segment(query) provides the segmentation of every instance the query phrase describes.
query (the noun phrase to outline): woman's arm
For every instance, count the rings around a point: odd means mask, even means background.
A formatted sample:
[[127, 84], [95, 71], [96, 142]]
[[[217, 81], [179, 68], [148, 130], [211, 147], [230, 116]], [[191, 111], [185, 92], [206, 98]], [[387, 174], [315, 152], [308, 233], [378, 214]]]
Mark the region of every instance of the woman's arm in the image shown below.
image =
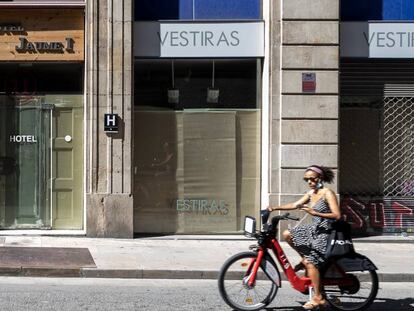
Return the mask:
[[332, 190], [328, 189], [324, 195], [327, 202], [330, 208], [331, 212], [332, 213], [321, 213], [316, 211], [312, 208], [308, 207], [302, 207], [301, 210], [303, 210], [307, 212], [313, 216], [317, 216], [319, 217], [338, 220], [341, 218], [341, 214], [336, 195]]
[[292, 210], [296, 209], [300, 207], [304, 204], [309, 201], [309, 198], [308, 194], [307, 194], [302, 197], [302, 198], [295, 202], [286, 204], [281, 206], [269, 206], [268, 209], [269, 211], [282, 210]]

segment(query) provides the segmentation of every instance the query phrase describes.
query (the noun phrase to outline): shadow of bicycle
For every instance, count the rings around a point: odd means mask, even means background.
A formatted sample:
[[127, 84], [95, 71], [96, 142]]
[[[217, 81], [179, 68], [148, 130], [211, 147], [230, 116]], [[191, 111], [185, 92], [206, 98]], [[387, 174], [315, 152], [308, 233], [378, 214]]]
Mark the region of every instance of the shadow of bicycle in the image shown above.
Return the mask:
[[[391, 299], [387, 298], [379, 298], [374, 301], [374, 303], [366, 310], [383, 311], [395, 310], [402, 311], [414, 311], [414, 298]], [[302, 306], [283, 306], [285, 307], [275, 307], [267, 308], [264, 310], [273, 311], [295, 311], [304, 310]], [[301, 301], [297, 303], [299, 303], [302, 305], [306, 302], [305, 301]], [[332, 310], [329, 307], [322, 310]]]
[[414, 298], [408, 297], [406, 298], [396, 299], [382, 298], [377, 298], [369, 310], [382, 311], [396, 310], [401, 311], [413, 311], [414, 309]]

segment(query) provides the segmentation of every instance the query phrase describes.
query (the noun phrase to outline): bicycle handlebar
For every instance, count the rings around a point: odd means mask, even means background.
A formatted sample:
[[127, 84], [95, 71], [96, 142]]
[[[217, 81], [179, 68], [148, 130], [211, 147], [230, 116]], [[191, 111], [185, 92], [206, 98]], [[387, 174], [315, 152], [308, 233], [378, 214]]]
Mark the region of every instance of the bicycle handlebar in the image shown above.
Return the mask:
[[[284, 213], [286, 214], [279, 215], [272, 217], [272, 221], [276, 218], [280, 220], [286, 220], [286, 219], [298, 221], [300, 218], [294, 216], [290, 216], [290, 213]], [[267, 210], [263, 210], [261, 211], [262, 223], [266, 223], [267, 222], [271, 212]]]
[[269, 217], [271, 212], [267, 210], [262, 210], [261, 213], [264, 232], [268, 232], [275, 231], [277, 227], [280, 220], [291, 220], [298, 221], [300, 218], [293, 216], [290, 215], [290, 213], [286, 213], [272, 217], [270, 224], [268, 222]]

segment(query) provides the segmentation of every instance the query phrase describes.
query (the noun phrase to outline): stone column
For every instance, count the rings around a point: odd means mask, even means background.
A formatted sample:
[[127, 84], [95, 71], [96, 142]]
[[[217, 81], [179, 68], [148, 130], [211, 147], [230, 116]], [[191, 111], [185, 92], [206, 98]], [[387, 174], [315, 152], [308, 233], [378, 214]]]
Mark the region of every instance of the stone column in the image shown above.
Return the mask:
[[[133, 109], [132, 96], [132, 63], [133, 59], [132, 48], [132, 35], [133, 9], [132, 0], [88, 0], [86, 12], [86, 91], [86, 164], [86, 226], [87, 236], [96, 237], [110, 237], [133, 238], [133, 207], [132, 184], [132, 141], [131, 137], [133, 125], [132, 114]], [[118, 114], [120, 121], [120, 130], [118, 134], [108, 134], [104, 132], [103, 119], [105, 113], [111, 113]]]
[[[336, 171], [338, 167], [338, 146], [339, 54], [339, 0], [334, 0], [280, 0], [272, 2], [272, 33], [271, 56], [272, 60], [271, 93], [272, 97], [271, 144], [271, 168], [270, 175], [271, 185], [270, 202], [275, 205], [291, 202], [297, 199], [305, 193], [307, 186], [302, 180], [304, 168], [312, 164], [328, 166]], [[316, 90], [312, 92], [304, 92], [302, 88], [302, 73], [314, 73], [316, 77]], [[337, 190], [336, 183], [331, 188]]]

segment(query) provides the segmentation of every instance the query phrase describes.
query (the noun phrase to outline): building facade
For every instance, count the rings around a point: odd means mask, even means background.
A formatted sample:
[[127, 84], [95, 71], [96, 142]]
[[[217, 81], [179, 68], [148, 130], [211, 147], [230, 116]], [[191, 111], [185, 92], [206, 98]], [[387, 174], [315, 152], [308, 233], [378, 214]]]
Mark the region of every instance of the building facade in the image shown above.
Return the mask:
[[308, 188], [302, 180], [303, 170], [311, 164], [330, 166], [338, 175], [332, 187], [338, 194], [342, 210], [357, 234], [410, 233], [413, 228], [411, 130], [412, 100], [410, 48], [414, 46], [410, 20], [414, 12], [409, 1], [374, 1], [376, 5], [363, 1], [316, 0], [311, 5], [305, 0], [274, 1], [264, 0], [177, 0], [173, 1], [57, 0], [31, 1], [1, 1], [0, 48], [0, 178], [0, 229], [59, 234], [79, 234], [94, 237], [132, 237], [136, 234], [208, 234], [241, 232], [245, 214], [259, 216], [260, 209], [297, 200]]
[[32, 1], [0, 2], [1, 25], [0, 30], [0, 72], [0, 116], [1, 120], [0, 143], [0, 228], [5, 229], [29, 229], [84, 230], [84, 184], [83, 180], [84, 160], [84, 70], [85, 62], [84, 39], [85, 34], [84, 21], [85, 7], [81, 1], [63, 2], [57, 1], [39, 4]]
[[412, 149], [413, 138], [412, 123], [414, 115], [413, 107], [413, 29], [414, 7], [411, 1], [378, 0], [380, 1], [341, 1], [341, 23], [340, 94], [340, 144], [341, 150], [339, 158], [341, 173], [339, 181], [342, 200], [341, 204], [343, 211], [353, 220], [354, 233], [369, 234], [411, 234], [414, 228], [413, 180], [414, 172]]

